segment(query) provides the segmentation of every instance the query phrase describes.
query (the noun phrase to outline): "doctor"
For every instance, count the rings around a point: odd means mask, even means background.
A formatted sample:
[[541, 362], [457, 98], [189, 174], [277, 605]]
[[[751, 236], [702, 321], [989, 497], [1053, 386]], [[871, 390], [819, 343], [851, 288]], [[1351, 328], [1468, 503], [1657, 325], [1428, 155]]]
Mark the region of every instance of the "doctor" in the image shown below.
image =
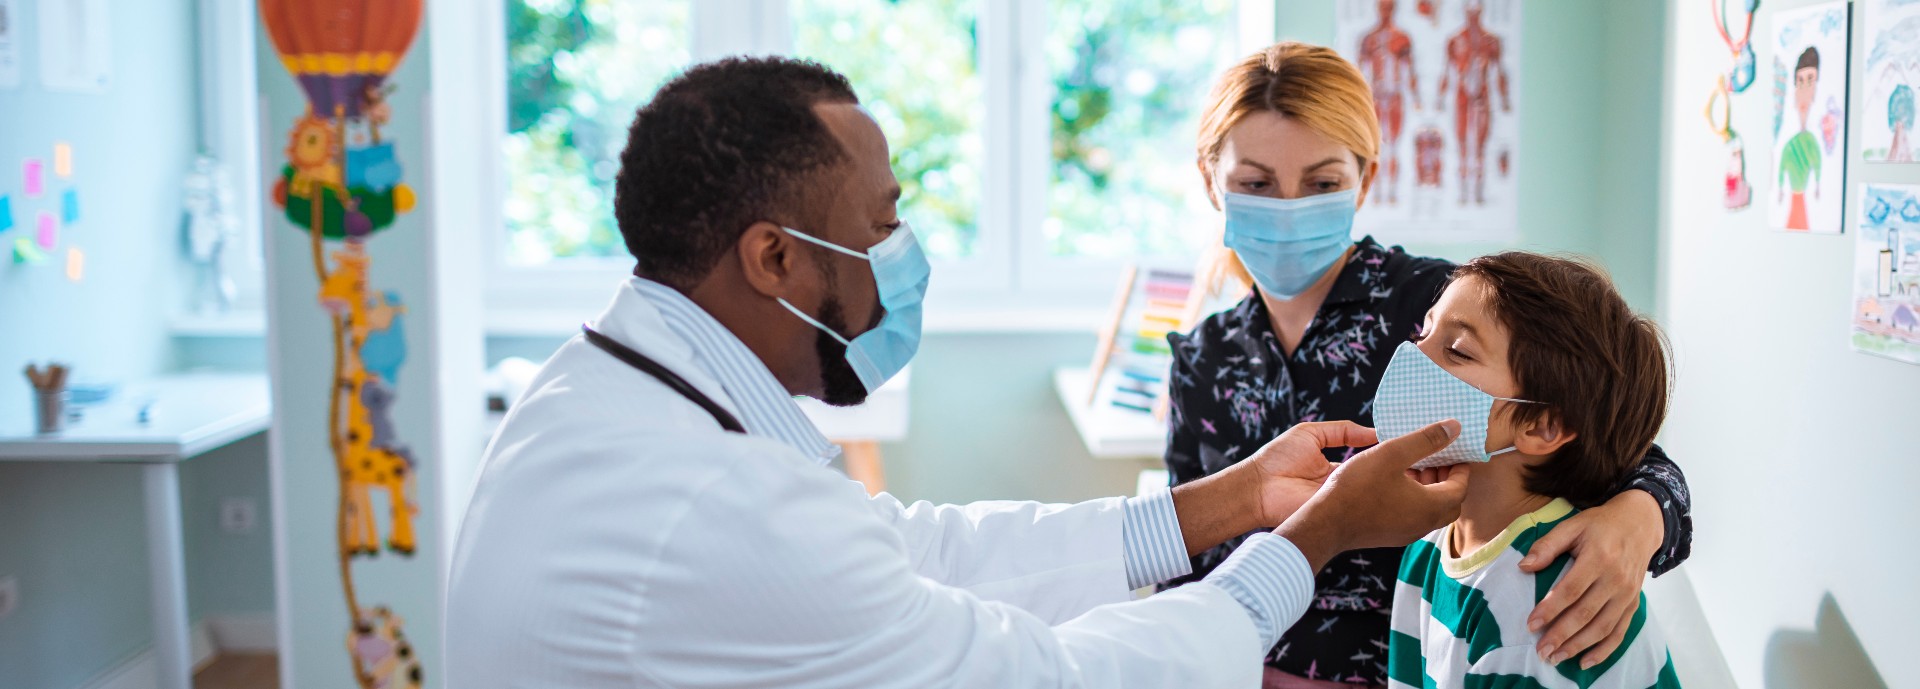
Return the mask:
[[[1336, 553], [1358, 547], [1403, 544], [1454, 518], [1465, 489], [1466, 470], [1436, 485], [1419, 486], [1404, 469], [1450, 442], [1459, 426], [1451, 421], [1373, 448], [1334, 468], [1319, 451], [1327, 446], [1372, 444], [1373, 432], [1349, 423], [1301, 424], [1230, 470], [1155, 495], [1063, 505], [1005, 502], [942, 507], [875, 496], [825, 466], [836, 451], [792, 402], [795, 394], [854, 405], [905, 365], [916, 349], [928, 266], [910, 229], [899, 218], [886, 140], [842, 76], [812, 63], [773, 58], [729, 60], [698, 66], [665, 85], [634, 119], [618, 180], [614, 213], [639, 266], [597, 320], [557, 351], [497, 432], [456, 548], [446, 608], [447, 687], [1202, 687], [1258, 685], [1262, 654], [1308, 605], [1315, 570]], [[1130, 590], [1189, 572], [1189, 556], [1245, 532], [1279, 527], [1254, 537], [1202, 582], [1131, 602]]]

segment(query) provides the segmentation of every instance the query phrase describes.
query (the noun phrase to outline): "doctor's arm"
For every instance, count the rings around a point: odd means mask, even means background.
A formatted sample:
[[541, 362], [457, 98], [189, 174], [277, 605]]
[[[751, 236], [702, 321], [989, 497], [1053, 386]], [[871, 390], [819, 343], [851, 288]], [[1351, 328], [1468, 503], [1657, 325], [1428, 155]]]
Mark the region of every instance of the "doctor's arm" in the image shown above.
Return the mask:
[[[1254, 685], [1259, 679], [1261, 656], [1309, 603], [1315, 567], [1349, 548], [1404, 543], [1457, 515], [1467, 471], [1438, 486], [1419, 486], [1405, 476], [1404, 468], [1450, 441], [1457, 423], [1408, 436], [1357, 455], [1329, 477], [1326, 486], [1274, 534], [1258, 534], [1203, 582], [1141, 600], [1101, 606], [1055, 625], [1016, 605], [987, 600], [913, 571], [898, 531], [840, 491], [843, 483], [825, 475], [785, 475], [756, 471], [744, 460], [723, 480], [731, 487], [692, 502], [688, 513], [673, 523], [658, 562], [636, 586], [648, 597], [632, 650], [633, 666], [656, 684], [686, 687], [1133, 687]], [[715, 538], [714, 524], [726, 524], [726, 538]]]
[[[875, 513], [899, 530], [915, 571], [989, 599], [1013, 603], [1054, 621], [1071, 618], [1098, 604], [1126, 599], [1126, 592], [1190, 573], [1192, 556], [1248, 532], [1275, 527], [1314, 494], [1335, 468], [1320, 452], [1321, 448], [1371, 445], [1376, 441], [1372, 431], [1349, 422], [1301, 423], [1240, 462], [1221, 471], [1132, 498], [1096, 500], [1067, 506], [1025, 502], [982, 502], [965, 505], [902, 504], [886, 493], [870, 499]], [[1037, 581], [1082, 579], [1100, 568], [1125, 574], [1125, 588], [1035, 587]]]

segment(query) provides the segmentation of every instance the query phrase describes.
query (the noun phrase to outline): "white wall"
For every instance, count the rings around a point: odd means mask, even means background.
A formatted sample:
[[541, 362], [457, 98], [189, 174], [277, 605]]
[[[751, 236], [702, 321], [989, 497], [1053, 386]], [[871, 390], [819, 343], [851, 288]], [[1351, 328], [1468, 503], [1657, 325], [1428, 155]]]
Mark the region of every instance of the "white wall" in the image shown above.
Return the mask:
[[[1920, 638], [1920, 595], [1914, 587], [1920, 560], [1911, 529], [1920, 523], [1920, 503], [1912, 495], [1920, 473], [1920, 367], [1851, 352], [1847, 346], [1855, 204], [1862, 182], [1920, 183], [1920, 167], [1859, 163], [1859, 75], [1863, 65], [1862, 5], [1854, 8], [1852, 132], [1848, 146], [1848, 235], [1796, 236], [1766, 229], [1764, 200], [1771, 192], [1772, 152], [1762, 143], [1748, 148], [1748, 168], [1756, 203], [1746, 211], [1726, 212], [1720, 202], [1726, 151], [1701, 114], [1715, 78], [1729, 58], [1704, 2], [1670, 2], [1664, 123], [1661, 298], [1663, 320], [1673, 341], [1678, 371], [1675, 405], [1662, 440], [1684, 465], [1695, 492], [1696, 547], [1688, 568], [1700, 601], [1734, 677], [1742, 687], [1920, 686], [1920, 677], [1897, 671]], [[1773, 51], [1767, 46], [1773, 12], [1813, 4], [1804, 0], [1770, 0], [1762, 3], [1754, 40], [1761, 72], [1751, 89], [1735, 98], [1734, 127], [1755, 142], [1771, 129]]]

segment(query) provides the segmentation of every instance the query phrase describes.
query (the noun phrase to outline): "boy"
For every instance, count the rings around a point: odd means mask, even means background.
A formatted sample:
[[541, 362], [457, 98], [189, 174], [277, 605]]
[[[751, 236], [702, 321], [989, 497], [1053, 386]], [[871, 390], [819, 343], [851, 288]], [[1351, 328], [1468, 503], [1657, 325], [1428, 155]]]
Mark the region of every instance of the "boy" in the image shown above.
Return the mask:
[[1654, 323], [1633, 313], [1603, 274], [1581, 263], [1522, 252], [1509, 252], [1474, 259], [1459, 268], [1412, 343], [1401, 346], [1384, 376], [1374, 406], [1382, 440], [1407, 432], [1405, 425], [1458, 417], [1463, 429], [1455, 444], [1423, 463], [1477, 462], [1459, 520], [1407, 547], [1394, 593], [1388, 668], [1393, 687], [1678, 687], [1669, 653], [1642, 600], [1616, 653], [1597, 665], [1581, 668], [1578, 658], [1552, 665], [1534, 652], [1539, 636], [1528, 631], [1527, 616], [1569, 562], [1564, 557], [1536, 575], [1524, 573], [1516, 565], [1533, 543], [1584, 505], [1599, 503], [1626, 477], [1652, 442], [1667, 409], [1668, 372], [1662, 338]]

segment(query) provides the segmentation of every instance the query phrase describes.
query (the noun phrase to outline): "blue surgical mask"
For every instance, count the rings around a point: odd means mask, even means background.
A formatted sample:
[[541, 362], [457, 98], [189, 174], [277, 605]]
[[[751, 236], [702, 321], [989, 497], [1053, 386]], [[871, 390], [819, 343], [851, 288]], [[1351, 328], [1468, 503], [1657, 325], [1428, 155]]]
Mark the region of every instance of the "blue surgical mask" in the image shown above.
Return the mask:
[[904, 368], [916, 353], [922, 331], [922, 304], [930, 277], [930, 266], [909, 226], [904, 223], [864, 254], [789, 228], [782, 228], [790, 235], [838, 252], [866, 260], [870, 263], [884, 315], [877, 326], [849, 340], [782, 298], [779, 302], [798, 317], [847, 347], [846, 358], [869, 393], [873, 393]]
[[1224, 242], [1227, 248], [1234, 250], [1263, 293], [1285, 301], [1296, 297], [1324, 275], [1352, 244], [1351, 234], [1358, 198], [1358, 189], [1340, 191], [1294, 199], [1282, 199], [1224, 192], [1225, 227]]
[[1470, 462], [1488, 462], [1494, 456], [1516, 451], [1513, 446], [1490, 453], [1485, 451], [1492, 406], [1496, 400], [1533, 404], [1537, 402], [1493, 396], [1452, 375], [1411, 342], [1405, 342], [1396, 350], [1379, 384], [1372, 407], [1378, 439], [1383, 442], [1406, 435], [1445, 419], [1457, 419], [1461, 425], [1460, 435], [1444, 449], [1412, 465], [1416, 469]]

